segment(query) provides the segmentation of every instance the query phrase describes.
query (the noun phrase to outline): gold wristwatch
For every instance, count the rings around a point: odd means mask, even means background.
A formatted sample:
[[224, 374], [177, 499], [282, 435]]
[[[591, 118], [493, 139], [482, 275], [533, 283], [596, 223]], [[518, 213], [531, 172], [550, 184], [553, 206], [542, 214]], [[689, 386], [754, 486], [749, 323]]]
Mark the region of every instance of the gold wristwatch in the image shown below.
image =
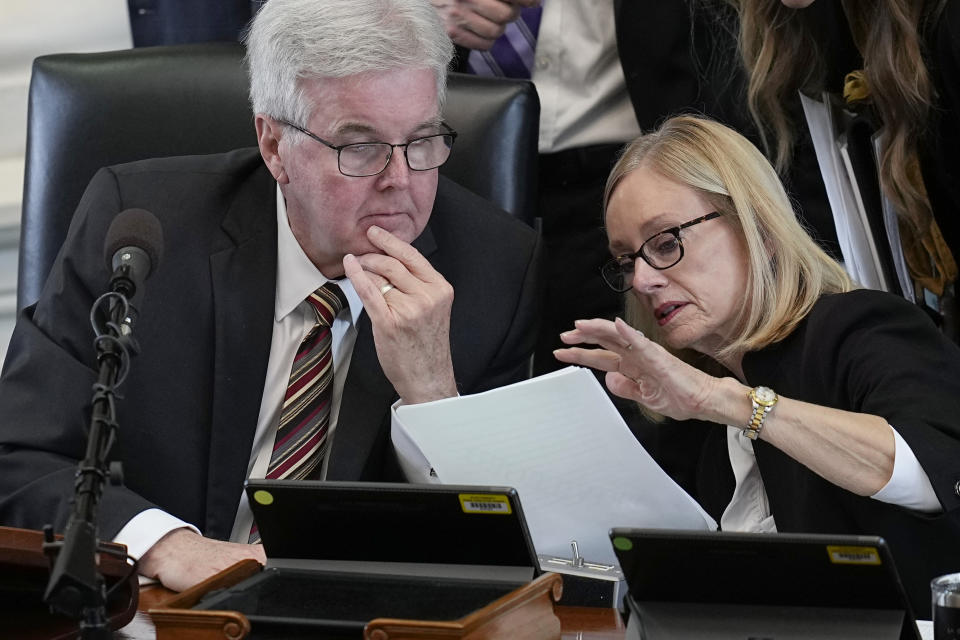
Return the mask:
[[748, 396], [752, 403], [753, 411], [749, 422], [744, 431], [745, 436], [752, 440], [756, 440], [759, 436], [765, 418], [770, 412], [779, 399], [776, 393], [770, 388], [763, 386], [758, 386], [749, 391]]

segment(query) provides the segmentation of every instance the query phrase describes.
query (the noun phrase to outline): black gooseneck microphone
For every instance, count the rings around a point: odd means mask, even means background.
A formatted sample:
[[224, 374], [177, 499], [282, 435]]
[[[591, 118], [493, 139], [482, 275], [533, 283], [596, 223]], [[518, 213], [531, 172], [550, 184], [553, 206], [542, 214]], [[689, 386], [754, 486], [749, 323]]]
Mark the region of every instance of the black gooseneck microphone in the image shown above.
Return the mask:
[[[77, 620], [82, 640], [106, 640], [111, 638], [107, 615], [107, 592], [104, 579], [97, 568], [99, 547], [97, 524], [97, 509], [107, 478], [114, 484], [122, 484], [122, 472], [117, 465], [109, 465], [108, 455], [116, 438], [115, 389], [122, 383], [128, 369], [131, 351], [136, 352], [132, 334], [136, 317], [136, 307], [143, 295], [144, 282], [159, 264], [163, 250], [163, 235], [159, 219], [144, 209], [127, 209], [118, 214], [111, 223], [105, 238], [104, 255], [111, 275], [109, 291], [95, 301], [90, 313], [99, 368], [97, 381], [93, 387], [93, 400], [85, 456], [78, 466], [72, 509], [61, 542], [55, 541], [52, 524], [44, 527], [44, 552], [51, 558], [51, 572], [43, 599], [53, 610]], [[106, 323], [101, 307], [105, 304], [108, 310]]]
[[125, 298], [131, 311], [121, 321], [124, 332], [129, 333], [136, 318], [136, 314], [143, 295], [144, 282], [160, 262], [163, 252], [163, 237], [161, 225], [155, 215], [143, 209], [134, 208], [125, 210], [118, 214], [109, 227], [104, 244], [104, 258], [108, 269], [112, 272], [111, 291], [121, 294]]

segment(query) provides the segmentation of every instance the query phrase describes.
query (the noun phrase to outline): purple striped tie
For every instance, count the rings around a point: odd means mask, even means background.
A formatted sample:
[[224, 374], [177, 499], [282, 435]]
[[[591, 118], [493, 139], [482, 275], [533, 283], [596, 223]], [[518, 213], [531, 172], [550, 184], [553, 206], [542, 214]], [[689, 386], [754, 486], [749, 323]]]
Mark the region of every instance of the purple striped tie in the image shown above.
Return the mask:
[[515, 21], [508, 24], [504, 32], [494, 43], [489, 51], [471, 50], [468, 59], [468, 66], [475, 75], [500, 76], [529, 79], [533, 69], [537, 34], [539, 29], [542, 7], [538, 7], [523, 9], [519, 18]]
[[[316, 324], [299, 346], [294, 360], [284, 399], [272, 454], [266, 475], [267, 479], [285, 479], [298, 480], [307, 479], [322, 464], [327, 436], [332, 396], [333, 373], [331, 328], [334, 318], [347, 304], [342, 292], [336, 284], [329, 282], [307, 297], [316, 314]], [[260, 541], [255, 523], [248, 538], [251, 543]]]

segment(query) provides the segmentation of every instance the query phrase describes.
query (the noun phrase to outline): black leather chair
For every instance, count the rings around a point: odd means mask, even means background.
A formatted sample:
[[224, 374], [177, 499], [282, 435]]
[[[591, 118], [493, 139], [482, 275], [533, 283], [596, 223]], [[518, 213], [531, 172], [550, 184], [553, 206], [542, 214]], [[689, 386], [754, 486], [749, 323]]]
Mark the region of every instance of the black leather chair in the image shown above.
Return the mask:
[[[247, 94], [247, 78], [242, 63], [243, 47], [235, 42], [135, 49], [91, 54], [59, 54], [40, 57], [34, 61], [30, 91], [17, 298], [18, 311], [36, 300], [67, 231], [73, 212], [89, 180], [100, 167], [150, 157], [219, 152], [257, 144]], [[445, 118], [460, 135], [450, 160], [440, 172], [531, 224], [534, 218], [539, 100], [530, 82], [451, 74]]]

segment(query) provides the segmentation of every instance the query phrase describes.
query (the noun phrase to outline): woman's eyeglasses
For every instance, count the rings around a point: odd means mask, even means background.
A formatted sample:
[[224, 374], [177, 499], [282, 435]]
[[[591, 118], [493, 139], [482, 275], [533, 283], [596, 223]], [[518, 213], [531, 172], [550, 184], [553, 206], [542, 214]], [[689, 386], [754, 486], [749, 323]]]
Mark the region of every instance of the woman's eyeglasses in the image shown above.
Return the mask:
[[654, 269], [663, 270], [675, 265], [685, 256], [680, 231], [700, 223], [720, 217], [721, 213], [715, 211], [682, 224], [662, 231], [646, 240], [636, 252], [615, 257], [604, 264], [600, 271], [606, 284], [615, 291], [622, 293], [631, 289], [636, 258], [641, 258]]

